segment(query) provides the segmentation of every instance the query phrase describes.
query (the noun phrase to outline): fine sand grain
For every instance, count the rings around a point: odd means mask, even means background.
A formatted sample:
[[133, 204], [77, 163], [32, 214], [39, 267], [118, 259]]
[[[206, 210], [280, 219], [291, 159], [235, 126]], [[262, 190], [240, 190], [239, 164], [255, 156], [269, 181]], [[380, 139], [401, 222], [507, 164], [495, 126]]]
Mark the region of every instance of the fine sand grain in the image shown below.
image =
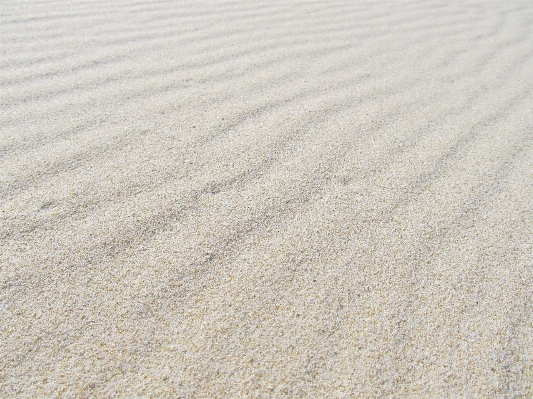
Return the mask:
[[0, 397], [313, 398], [392, 397], [517, 398], [533, 397], [533, 1], [502, 1], [177, 1], [1, 0], [0, 15]]

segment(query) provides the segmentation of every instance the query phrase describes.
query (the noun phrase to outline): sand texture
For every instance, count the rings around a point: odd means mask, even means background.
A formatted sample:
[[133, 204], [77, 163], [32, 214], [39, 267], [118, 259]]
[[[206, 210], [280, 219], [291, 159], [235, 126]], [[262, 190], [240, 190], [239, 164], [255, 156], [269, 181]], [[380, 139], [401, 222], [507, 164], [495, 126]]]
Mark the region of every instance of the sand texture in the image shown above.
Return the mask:
[[0, 15], [0, 398], [135, 398], [372, 398], [376, 397], [533, 398], [533, 1], [419, 1], [177, 1], [1, 0]]

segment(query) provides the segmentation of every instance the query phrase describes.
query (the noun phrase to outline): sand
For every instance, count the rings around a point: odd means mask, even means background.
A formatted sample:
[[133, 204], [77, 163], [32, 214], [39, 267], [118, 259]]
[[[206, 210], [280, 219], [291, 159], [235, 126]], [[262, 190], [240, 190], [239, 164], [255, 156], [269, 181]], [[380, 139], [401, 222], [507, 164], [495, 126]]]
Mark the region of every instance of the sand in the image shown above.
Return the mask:
[[504, 398], [533, 397], [533, 3], [529, 1], [152, 1], [4, 1], [0, 5], [0, 397], [309, 398], [425, 397]]

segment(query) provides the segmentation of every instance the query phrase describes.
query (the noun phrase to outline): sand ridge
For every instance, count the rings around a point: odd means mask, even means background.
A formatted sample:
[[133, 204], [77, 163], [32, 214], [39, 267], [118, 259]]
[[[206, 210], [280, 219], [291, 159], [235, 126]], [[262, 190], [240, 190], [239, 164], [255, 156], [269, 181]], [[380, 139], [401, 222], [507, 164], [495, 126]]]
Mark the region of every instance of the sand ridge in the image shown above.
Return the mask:
[[533, 37], [533, 7], [528, 1], [334, 1], [242, 1], [66, 2], [4, 1], [0, 6], [0, 313], [0, 392], [3, 397], [524, 397], [533, 396], [533, 183]]

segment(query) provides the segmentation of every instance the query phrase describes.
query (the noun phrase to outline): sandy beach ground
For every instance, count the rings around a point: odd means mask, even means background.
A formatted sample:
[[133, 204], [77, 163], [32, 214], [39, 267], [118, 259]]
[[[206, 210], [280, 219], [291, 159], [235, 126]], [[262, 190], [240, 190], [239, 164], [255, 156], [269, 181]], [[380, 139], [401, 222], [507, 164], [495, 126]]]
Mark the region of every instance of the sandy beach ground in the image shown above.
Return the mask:
[[505, 398], [533, 397], [533, 1], [173, 1], [3, 0], [0, 7], [0, 397], [337, 398], [404, 397]]

